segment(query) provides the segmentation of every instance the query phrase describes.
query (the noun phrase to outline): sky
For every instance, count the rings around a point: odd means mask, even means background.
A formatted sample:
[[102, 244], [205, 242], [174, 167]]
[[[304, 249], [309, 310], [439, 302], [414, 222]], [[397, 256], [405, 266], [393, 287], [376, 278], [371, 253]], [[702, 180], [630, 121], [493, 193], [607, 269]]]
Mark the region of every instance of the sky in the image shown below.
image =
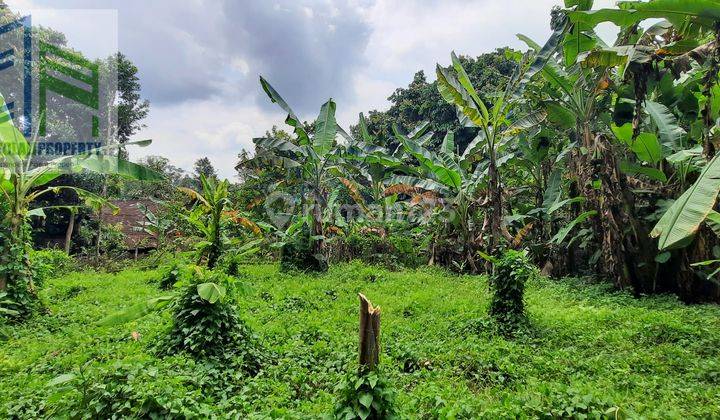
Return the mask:
[[[173, 164], [190, 171], [194, 161], [207, 155], [221, 176], [233, 179], [238, 153], [243, 149], [252, 150], [252, 138], [261, 136], [275, 124], [282, 128], [285, 114], [270, 102], [258, 83], [258, 76], [263, 74], [303, 120], [314, 120], [322, 103], [332, 97], [337, 103], [338, 122], [346, 129], [357, 122], [358, 112], [388, 109], [388, 98], [396, 88], [406, 86], [420, 69], [433, 81], [435, 63], [449, 64], [451, 51], [472, 57], [505, 46], [526, 50], [515, 34], [522, 33], [542, 44], [549, 35], [550, 9], [562, 0], [149, 0], [4, 0], [12, 10], [31, 10], [34, 22], [66, 33], [69, 45], [94, 59], [119, 49], [138, 66], [143, 97], [151, 101], [151, 112], [136, 139], [154, 139], [150, 147], [130, 151], [133, 158], [151, 154], [168, 157]], [[595, 7], [612, 7], [613, 0], [595, 0]]]

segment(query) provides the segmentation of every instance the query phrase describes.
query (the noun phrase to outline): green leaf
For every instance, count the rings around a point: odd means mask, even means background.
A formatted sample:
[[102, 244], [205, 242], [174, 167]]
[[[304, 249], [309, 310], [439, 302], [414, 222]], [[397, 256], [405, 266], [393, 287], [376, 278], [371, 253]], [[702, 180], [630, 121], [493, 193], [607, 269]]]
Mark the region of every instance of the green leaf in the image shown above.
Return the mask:
[[693, 159], [698, 158], [702, 155], [703, 150], [702, 145], [698, 145], [690, 149], [680, 150], [680, 151], [666, 157], [667, 161], [672, 164], [675, 165], [686, 162]]
[[627, 123], [621, 126], [613, 124], [610, 125], [611, 130], [618, 140], [624, 143], [629, 145], [631, 143], [633, 132], [632, 123]]
[[363, 393], [358, 399], [359, 402], [365, 407], [370, 408], [371, 404], [372, 404], [373, 398], [372, 394], [368, 393]]
[[487, 139], [484, 130], [480, 130], [476, 136], [468, 145], [464, 151], [461, 157], [463, 161], [469, 158], [473, 158], [477, 154], [481, 152], [483, 147], [487, 144]]
[[586, 24], [593, 27], [603, 22], [611, 22], [622, 27], [626, 27], [646, 19], [657, 18], [665, 18], [678, 28], [688, 19], [703, 26], [711, 28], [714, 21], [720, 20], [720, 9], [716, 0], [655, 0], [650, 2], [630, 1], [625, 1], [621, 3], [622, 8], [616, 9], [601, 9], [589, 11], [568, 11], [568, 16], [572, 22]]
[[315, 130], [312, 141], [313, 147], [318, 156], [323, 156], [331, 150], [334, 144], [337, 133], [337, 125], [335, 116], [336, 108], [336, 103], [331, 99], [322, 105], [319, 115], [315, 123]]
[[212, 304], [216, 303], [218, 301], [223, 299], [226, 295], [226, 288], [217, 284], [212, 282], [197, 284], [197, 291], [199, 296], [204, 300]]
[[270, 98], [273, 103], [276, 103], [288, 114], [284, 122], [294, 128], [294, 132], [298, 136], [301, 145], [309, 144], [310, 143], [308, 135], [304, 128], [302, 123], [282, 97], [278, 93], [261, 75], [260, 78], [260, 82], [263, 89]]
[[3, 162], [12, 168], [15, 160], [21, 160], [27, 157], [30, 153], [31, 147], [23, 135], [15, 126], [10, 116], [4, 97], [0, 93], [0, 162]]
[[426, 134], [430, 127], [430, 123], [427, 121], [423, 121], [410, 131], [407, 136], [411, 139], [417, 141], [421, 144], [420, 138]]
[[590, 217], [596, 215], [598, 211], [592, 210], [593, 211], [588, 211], [581, 214], [575, 219], [566, 225], [557, 232], [551, 240], [550, 243], [556, 244], [560, 244], [564, 241], [567, 236], [577, 224], [581, 223]]
[[527, 36], [523, 34], [516, 34], [516, 37], [520, 40], [524, 42], [528, 47], [537, 52], [541, 49], [541, 46]]
[[574, 128], [576, 125], [576, 117], [574, 113], [561, 105], [554, 102], [547, 101], [542, 104], [547, 114], [547, 119], [561, 128], [566, 129]]
[[26, 214], [27, 217], [34, 217], [32, 216], [44, 218], [46, 217], [46, 215], [44, 211], [43, 208], [36, 208], [28, 211]]
[[720, 214], [716, 211], [712, 210], [707, 216], [705, 222], [718, 237], [720, 237]]
[[477, 253], [480, 257], [494, 264], [495, 264], [499, 263], [499, 259], [482, 251], [478, 250]]
[[545, 120], [547, 113], [543, 110], [539, 110], [530, 113], [518, 119], [511, 124], [502, 134], [502, 136], [514, 136], [530, 128], [537, 127]]
[[102, 174], [113, 175], [118, 175], [124, 178], [147, 181], [160, 181], [166, 179], [163, 175], [146, 167], [123, 159], [117, 156], [105, 153], [92, 153], [63, 157], [52, 161], [45, 167], [40, 167], [28, 172], [28, 176], [33, 176], [39, 173], [44, 174], [35, 183], [35, 185], [41, 185], [55, 178], [65, 172], [79, 173], [84, 170]]
[[561, 20], [555, 26], [552, 34], [540, 50], [535, 56], [533, 61], [523, 76], [523, 82], [527, 82], [536, 74], [541, 71], [544, 71], [548, 64], [552, 62], [551, 58], [559, 49], [565, 33], [567, 24], [567, 19], [565, 15], [561, 15], [557, 18]]
[[445, 136], [441, 145], [441, 146], [440, 150], [444, 151], [444, 152], [449, 154], [453, 154], [455, 153], [455, 149], [454, 132], [452, 131], [448, 131]]
[[359, 113], [359, 126], [361, 134], [365, 143], [371, 144], [374, 143], [374, 137], [370, 135], [369, 131], [368, 130], [366, 120], [363, 113]]
[[76, 375], [72, 373], [68, 373], [66, 374], [62, 374], [58, 376], [47, 382], [46, 387], [53, 387], [64, 384], [73, 380], [76, 378]]
[[573, 198], [569, 198], [555, 203], [547, 209], [547, 214], [551, 214], [563, 207], [569, 204], [571, 204], [585, 201], [585, 197], [575, 197]]
[[457, 78], [461, 85], [469, 95], [480, 110], [487, 121], [488, 117], [488, 113], [484, 104], [477, 93], [461, 63], [453, 50], [451, 56], [452, 65], [456, 72]]
[[669, 253], [668, 251], [657, 254], [655, 258], [654, 257], [655, 262], [660, 263], [658, 264], [663, 264], [669, 260], [671, 256], [670, 252]]
[[454, 189], [459, 189], [462, 184], [462, 171], [459, 166], [449, 154], [445, 153], [434, 154], [401, 134], [396, 130], [395, 132], [396, 136], [401, 142], [407, 151], [420, 162], [423, 167], [433, 179], [445, 185]]
[[[588, 51], [579, 55], [577, 61], [586, 68], [625, 66], [629, 63], [647, 63], [651, 61], [654, 49], [643, 46], [619, 46]], [[625, 73], [621, 72], [621, 76]]]
[[441, 95], [446, 102], [456, 105], [461, 112], [474, 124], [479, 127], [484, 126], [488, 118], [487, 109], [483, 107], [482, 115], [475, 102], [467, 91], [463, 87], [456, 77], [448, 70], [438, 65], [436, 69], [438, 90]]
[[652, 167], [644, 166], [634, 163], [626, 161], [622, 161], [619, 166], [621, 171], [627, 174], [635, 175], [640, 174], [645, 176], [651, 179], [659, 181], [663, 183], [667, 183], [667, 178], [665, 174], [660, 170]]
[[548, 208], [550, 207], [559, 200], [562, 190], [562, 172], [559, 170], [554, 170], [550, 175], [547, 182], [547, 186], [544, 192], [543, 197], [543, 207]]
[[648, 113], [658, 129], [660, 140], [664, 145], [672, 150], [676, 150], [681, 147], [683, 138], [686, 134], [685, 130], [679, 126], [676, 118], [672, 113], [665, 105], [651, 101], [645, 101], [644, 109]]
[[139, 303], [128, 308], [110, 315], [98, 322], [98, 325], [103, 326], [114, 326], [119, 325], [136, 320], [146, 315], [151, 312], [159, 310], [166, 306], [169, 302], [173, 300], [175, 296], [164, 296], [156, 298], [150, 299], [144, 302]]
[[661, 146], [656, 135], [651, 133], [641, 133], [633, 142], [632, 139], [629, 145], [631, 149], [637, 156], [640, 160], [654, 164], [662, 160], [663, 156]]
[[253, 141], [256, 146], [264, 149], [268, 151], [275, 151], [286, 152], [301, 153], [301, 148], [289, 141], [279, 138], [254, 138]]
[[396, 185], [401, 184], [424, 189], [424, 190], [437, 192], [442, 195], [447, 196], [451, 193], [447, 187], [434, 180], [420, 178], [409, 176], [394, 176], [386, 181], [386, 185]]
[[720, 155], [716, 155], [705, 167], [693, 185], [674, 202], [661, 218], [651, 232], [651, 237], [658, 238], [658, 250], [664, 250], [682, 246], [693, 237], [701, 224], [712, 210], [720, 190]]
[[595, 47], [597, 40], [593, 37], [585, 33], [576, 27], [574, 28], [572, 33], [568, 33], [563, 40], [563, 55], [565, 58], [565, 65], [569, 67], [578, 62], [583, 62], [583, 57], [585, 57], [588, 51]]

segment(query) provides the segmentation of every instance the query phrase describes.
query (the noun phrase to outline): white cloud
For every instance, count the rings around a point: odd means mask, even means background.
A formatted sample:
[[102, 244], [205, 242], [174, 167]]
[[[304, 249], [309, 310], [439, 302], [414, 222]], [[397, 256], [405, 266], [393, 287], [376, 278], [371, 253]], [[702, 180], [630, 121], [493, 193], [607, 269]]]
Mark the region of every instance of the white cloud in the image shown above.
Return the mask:
[[161, 155], [169, 158], [173, 164], [190, 171], [194, 162], [198, 159], [205, 156], [209, 157], [221, 176], [231, 178], [235, 177], [234, 166], [237, 162], [237, 155], [242, 149], [253, 150], [252, 138], [261, 136], [274, 124], [281, 125], [284, 117], [281, 113], [269, 113], [251, 104], [232, 105], [217, 99], [209, 99], [153, 108], [147, 122], [148, 127], [136, 137], [153, 139], [153, 143], [147, 148], [130, 150], [132, 156]]
[[[233, 177], [236, 157], [242, 148], [252, 149], [251, 138], [261, 135], [273, 125], [283, 126], [284, 114], [269, 104], [256, 83], [258, 72], [270, 76], [275, 86], [305, 119], [311, 119], [328, 94], [338, 101], [338, 121], [346, 128], [355, 123], [359, 112], [388, 107], [387, 97], [397, 88], [408, 85], [416, 71], [424, 70], [429, 80], [434, 79], [435, 62], [448, 64], [450, 51], [475, 56], [504, 46], [525, 49], [514, 34], [524, 33], [542, 44], [549, 35], [550, 9], [563, 0], [426, 0], [408, 1], [386, 0], [275, 0], [269, 4], [262, 0], [239, 2], [232, 0], [69, 0], [58, 6], [51, 0], [5, 0], [13, 8], [89, 7], [119, 9], [120, 48], [139, 66], [144, 93], [151, 102], [151, 113], [139, 138], [153, 138], [154, 142], [147, 150], [133, 151], [134, 155], [161, 154], [187, 170], [199, 157], [209, 156], [222, 176]], [[44, 23], [67, 34], [71, 44], [86, 52], [104, 44], [86, 27], [58, 19]], [[612, 7], [615, 0], [595, 0], [595, 7]], [[615, 30], [610, 24], [599, 32], [608, 40]], [[197, 24], [187, 21], [191, 16]]]

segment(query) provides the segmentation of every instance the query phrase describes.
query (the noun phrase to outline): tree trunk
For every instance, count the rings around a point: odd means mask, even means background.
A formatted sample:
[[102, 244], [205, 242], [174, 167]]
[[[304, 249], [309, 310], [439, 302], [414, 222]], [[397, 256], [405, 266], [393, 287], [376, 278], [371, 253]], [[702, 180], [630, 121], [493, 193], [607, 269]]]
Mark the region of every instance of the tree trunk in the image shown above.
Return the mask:
[[[587, 199], [586, 208], [598, 212], [592, 219], [593, 237], [600, 249], [601, 256], [597, 270], [606, 278], [622, 289], [638, 285], [634, 269], [628, 258], [632, 242], [630, 236], [625, 234], [625, 228], [630, 229], [632, 221], [627, 211], [625, 202], [627, 185], [625, 175], [620, 172], [615, 153], [604, 135], [595, 135], [588, 124], [584, 124], [579, 130], [582, 137], [582, 144], [588, 152], [584, 155], [579, 153], [575, 155], [575, 169], [579, 189]], [[599, 182], [599, 189], [594, 183]]]
[[494, 151], [491, 152], [489, 167], [490, 191], [490, 206], [491, 210], [490, 225], [491, 234], [489, 246], [490, 253], [494, 253], [500, 243], [502, 215], [502, 194], [500, 189], [499, 174], [497, 169]]
[[[96, 246], [96, 257], [100, 257], [101, 241], [102, 234], [103, 212], [103, 207], [101, 203], [98, 216], [98, 224]], [[103, 180], [101, 196], [103, 199], [107, 199], [107, 175], [103, 175]]]
[[360, 303], [359, 330], [359, 358], [360, 372], [362, 373], [374, 370], [379, 363], [380, 347], [380, 307], [373, 307], [371, 303], [363, 294], [359, 294]]
[[71, 238], [74, 231], [75, 219], [75, 212], [71, 211], [70, 213], [68, 226], [65, 235], [64, 250], [67, 255], [71, 254], [70, 253], [71, 243]]
[[312, 242], [313, 246], [312, 249], [316, 258], [324, 255], [324, 241], [321, 237], [324, 235], [324, 231], [322, 217], [323, 209], [321, 203], [322, 198], [319, 192], [314, 192], [314, 201], [312, 210], [313, 218], [313, 225], [312, 232], [313, 236], [320, 238], [318, 239], [313, 239]]
[[[625, 195], [626, 184], [625, 175], [621, 173], [612, 148], [603, 135], [594, 136], [587, 128], [583, 136], [593, 138], [589, 152], [589, 156], [585, 156], [584, 179], [585, 194], [592, 208], [597, 211], [593, 222], [595, 238], [600, 243], [601, 255], [600, 272], [620, 289], [626, 289], [637, 285], [636, 276], [628, 260], [631, 246], [630, 238], [626, 234], [624, 229], [631, 229], [632, 221], [626, 210]], [[599, 181], [600, 185], [599, 189], [592, 184], [593, 179]]]

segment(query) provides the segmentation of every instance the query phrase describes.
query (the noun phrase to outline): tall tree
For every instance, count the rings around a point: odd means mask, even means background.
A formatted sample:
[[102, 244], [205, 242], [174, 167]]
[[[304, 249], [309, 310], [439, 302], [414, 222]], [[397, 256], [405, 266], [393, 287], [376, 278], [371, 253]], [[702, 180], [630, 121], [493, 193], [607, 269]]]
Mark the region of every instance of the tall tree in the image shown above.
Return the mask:
[[123, 53], [117, 53], [117, 60], [118, 88], [119, 101], [118, 108], [118, 139], [120, 143], [124, 143], [146, 125], [142, 122], [147, 116], [150, 108], [149, 100], [141, 98], [141, 85], [138, 76], [138, 69]]
[[217, 179], [217, 172], [208, 157], [204, 157], [197, 160], [194, 164], [194, 177], [199, 183], [202, 176], [208, 179]]
[[[392, 129], [393, 124], [397, 124], [404, 132], [408, 132], [422, 122], [426, 121], [430, 122], [429, 131], [436, 132], [435, 145], [439, 145], [443, 137], [443, 133], [454, 131], [456, 144], [462, 149], [475, 137], [476, 129], [461, 127], [454, 106], [446, 102], [438, 92], [437, 81], [429, 82], [423, 70], [415, 74], [412, 82], [405, 88], [397, 88], [388, 99], [392, 105], [385, 111], [369, 111], [367, 119], [367, 129], [370, 134], [381, 139], [388, 139], [391, 144], [384, 145], [393, 148], [398, 145]], [[458, 58], [466, 70], [470, 80], [476, 88], [485, 104], [489, 106], [492, 101], [485, 94], [501, 91], [516, 68], [516, 63], [506, 56], [505, 49], [498, 49], [494, 52], [483, 54], [475, 58], [463, 56]], [[355, 138], [361, 138], [359, 124], [352, 129]]]

